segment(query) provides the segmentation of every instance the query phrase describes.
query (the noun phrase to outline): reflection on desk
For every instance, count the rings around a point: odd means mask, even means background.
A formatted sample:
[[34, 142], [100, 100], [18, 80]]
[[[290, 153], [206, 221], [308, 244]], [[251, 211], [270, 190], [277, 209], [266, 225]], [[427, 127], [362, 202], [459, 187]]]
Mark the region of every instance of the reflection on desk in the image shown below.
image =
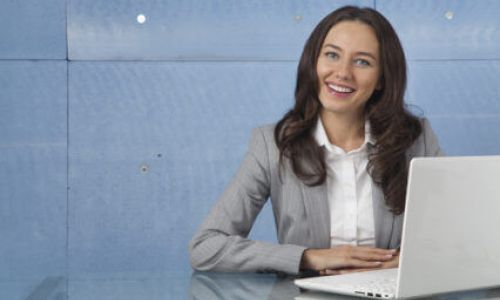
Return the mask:
[[[209, 273], [195, 272], [191, 277], [190, 287], [189, 292], [191, 300], [213, 300], [217, 299], [230, 300], [236, 299], [247, 300], [267, 300], [297, 299], [303, 295], [310, 296], [300, 292], [302, 291], [292, 283], [294, 278], [288, 277], [279, 277], [275, 275], [243, 273]], [[354, 298], [350, 297], [329, 294], [319, 295], [326, 298], [319, 299], [334, 299], [351, 300]], [[314, 298], [318, 295], [311, 294]]]
[[[190, 299], [202, 300], [209, 299], [235, 299], [250, 300], [265, 299], [272, 300], [283, 299], [306, 300], [352, 300], [357, 298], [355, 297], [308, 291], [302, 290], [293, 284], [293, 278], [288, 277], [282, 278], [273, 275], [230, 273], [208, 273], [196, 272], [192, 274], [189, 289]], [[421, 299], [450, 300], [494, 299], [500, 299], [500, 288], [495, 289], [480, 290], [445, 294], [433, 297], [426, 297]]]
[[[137, 300], [160, 300], [171, 299], [180, 300], [184, 299], [199, 300], [225, 299], [256, 300], [268, 299], [273, 300], [283, 299], [296, 300], [352, 300], [357, 298], [338, 295], [304, 291], [295, 286], [291, 277], [280, 277], [269, 274], [235, 273], [183, 272], [179, 273], [168, 272], [162, 273], [134, 272], [118, 273], [72, 274], [68, 277], [55, 275], [12, 280], [0, 280], [0, 299], [53, 300], [74, 300], [87, 299], [98, 300], [102, 299]], [[459, 300], [484, 299], [500, 299], [500, 288], [496, 289], [480, 290], [447, 294], [425, 299]]]

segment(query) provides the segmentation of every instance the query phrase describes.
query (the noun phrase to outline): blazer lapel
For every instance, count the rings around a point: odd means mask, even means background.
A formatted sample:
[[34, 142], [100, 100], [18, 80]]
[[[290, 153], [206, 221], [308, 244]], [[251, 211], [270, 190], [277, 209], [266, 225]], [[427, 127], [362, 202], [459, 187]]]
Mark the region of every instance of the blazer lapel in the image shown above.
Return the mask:
[[330, 248], [330, 214], [327, 196], [326, 184], [312, 187], [308, 186], [301, 182], [302, 195], [306, 212], [306, 217], [309, 228], [311, 228], [309, 240], [310, 246], [316, 248]]
[[376, 185], [372, 182], [372, 191], [373, 209], [374, 215], [375, 237], [376, 247], [381, 248], [387, 248], [389, 245], [392, 233], [392, 228], [394, 216], [388, 209], [389, 208], [385, 205], [385, 201], [382, 190]]

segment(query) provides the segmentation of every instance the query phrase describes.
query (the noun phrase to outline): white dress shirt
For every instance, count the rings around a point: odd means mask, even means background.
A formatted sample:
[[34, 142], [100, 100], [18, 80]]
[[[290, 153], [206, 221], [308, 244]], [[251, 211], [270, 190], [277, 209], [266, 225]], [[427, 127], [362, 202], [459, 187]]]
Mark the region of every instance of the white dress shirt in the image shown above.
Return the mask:
[[357, 149], [347, 152], [337, 146], [330, 143], [321, 120], [319, 117], [314, 133], [315, 140], [321, 146], [325, 147], [325, 157], [327, 169], [327, 176], [326, 180], [327, 188], [327, 194], [330, 211], [331, 228], [330, 232], [331, 240], [331, 247], [343, 245], [375, 246], [375, 237], [374, 222], [372, 200], [372, 179], [366, 170], [368, 162], [368, 144], [374, 145], [374, 141], [370, 133], [370, 125], [368, 121], [365, 122], [365, 139], [363, 144]]

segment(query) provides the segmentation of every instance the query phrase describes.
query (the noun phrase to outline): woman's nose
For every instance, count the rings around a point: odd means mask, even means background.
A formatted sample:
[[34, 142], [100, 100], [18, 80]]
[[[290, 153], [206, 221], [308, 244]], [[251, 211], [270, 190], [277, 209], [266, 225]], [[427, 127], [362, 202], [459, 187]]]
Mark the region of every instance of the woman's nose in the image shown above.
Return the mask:
[[337, 67], [338, 67], [336, 71], [336, 78], [340, 80], [350, 80], [352, 77], [351, 66], [349, 62], [344, 61], [340, 61]]

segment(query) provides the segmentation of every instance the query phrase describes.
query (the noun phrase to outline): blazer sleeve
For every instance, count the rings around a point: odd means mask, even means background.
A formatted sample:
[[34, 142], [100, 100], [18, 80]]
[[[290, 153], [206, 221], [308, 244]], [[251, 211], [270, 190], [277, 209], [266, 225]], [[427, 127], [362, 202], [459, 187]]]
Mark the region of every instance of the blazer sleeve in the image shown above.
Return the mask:
[[288, 244], [275, 244], [266, 242], [249, 240], [247, 237], [256, 218], [270, 195], [271, 174], [269, 162], [268, 147], [261, 129], [253, 129], [249, 148], [238, 171], [201, 226], [199, 230], [192, 239], [189, 246], [191, 266], [196, 270], [203, 271], [224, 271], [233, 272], [237, 271], [282, 272], [290, 274], [298, 274], [302, 254], [306, 247]]
[[424, 150], [425, 156], [445, 156], [445, 154], [442, 150], [439, 144], [437, 137], [432, 128], [430, 125], [429, 121], [425, 118], [422, 119], [423, 129], [423, 138]]

